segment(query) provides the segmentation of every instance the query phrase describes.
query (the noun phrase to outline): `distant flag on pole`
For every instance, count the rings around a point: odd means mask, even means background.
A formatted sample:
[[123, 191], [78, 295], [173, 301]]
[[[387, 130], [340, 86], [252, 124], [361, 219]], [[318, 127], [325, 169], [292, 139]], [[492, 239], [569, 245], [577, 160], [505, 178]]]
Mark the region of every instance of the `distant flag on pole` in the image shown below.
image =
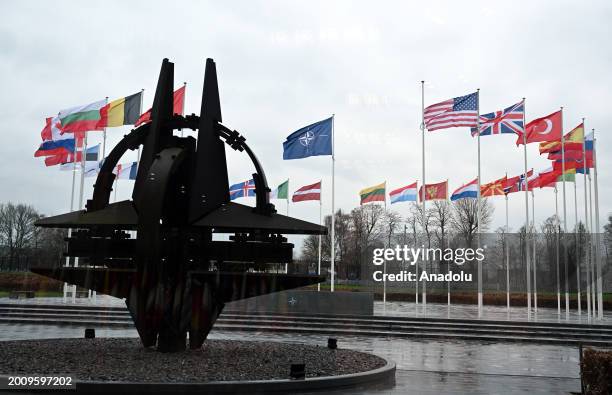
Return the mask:
[[[563, 144], [566, 153], [573, 151], [578, 151], [581, 153], [583, 148], [584, 130], [583, 123], [582, 123], [576, 127], [565, 135]], [[543, 142], [539, 144], [539, 148], [540, 154], [545, 153], [559, 153], [559, 159], [561, 159], [561, 148], [562, 146], [560, 136], [558, 140], [552, 141]]]
[[407, 201], [417, 201], [417, 181], [411, 184], [394, 190], [389, 193], [390, 199], [390, 203], [392, 204]]
[[100, 109], [106, 105], [106, 100], [101, 100], [99, 101], [66, 109], [59, 112], [59, 116], [61, 124], [61, 129], [65, 132], [77, 133], [78, 132], [84, 132], [96, 130], [102, 130], [102, 128], [98, 126], [98, 122], [101, 120]]
[[[525, 174], [524, 174], [507, 179], [506, 187], [504, 188], [504, 192], [507, 194], [526, 190], [525, 189]], [[527, 172], [527, 179], [531, 178], [534, 173], [532, 169]]]
[[252, 179], [247, 181], [235, 184], [230, 186], [229, 191], [230, 196], [230, 200], [234, 200], [241, 197], [251, 197], [256, 196], [254, 180]]
[[423, 200], [423, 196], [425, 200], [446, 200], [448, 197], [448, 181], [443, 181], [443, 182], [432, 184], [425, 184], [425, 189], [424, 187], [425, 194], [423, 194], [423, 185], [419, 190], [419, 197], [422, 202]]
[[[520, 134], [524, 132], [524, 103], [522, 101], [503, 110], [481, 115], [480, 116], [480, 135], [484, 136], [500, 134]], [[472, 137], [478, 135], [477, 128], [471, 128]]]
[[[541, 142], [556, 140], [560, 140], [562, 133], [562, 111], [556, 111], [556, 112], [529, 122], [525, 127], [526, 139], [526, 143]], [[516, 142], [517, 146], [523, 143], [523, 133], [519, 133], [519, 136]]]
[[486, 184], [481, 184], [481, 197], [488, 197], [501, 195], [505, 195], [504, 190], [505, 185], [506, 187], [507, 181], [507, 176], [504, 177]]
[[319, 182], [312, 184], [304, 186], [295, 191], [292, 197], [292, 201], [295, 202], [314, 200], [321, 200], [321, 180]]
[[372, 202], [376, 201], [380, 201], [385, 202], [386, 196], [385, 197], [386, 186], [386, 182], [370, 187], [363, 189], [359, 192], [360, 198], [360, 203], [361, 205]]
[[[76, 156], [74, 153], [70, 153], [63, 155], [58, 155], [54, 157], [50, 157], [46, 158], [46, 162], [47, 166], [60, 165], [60, 170], [71, 170], [75, 167], [73, 163], [81, 164], [82, 158], [82, 153], [77, 151]], [[99, 158], [99, 154], [100, 144], [91, 147], [86, 150], [85, 162], [86, 166], [94, 162], [98, 163]], [[80, 169], [80, 165], [76, 166]]]
[[332, 127], [333, 117], [320, 121], [302, 128], [289, 135], [283, 143], [283, 160], [299, 159], [314, 156], [319, 156], [332, 155]]
[[124, 125], [134, 125], [138, 120], [140, 116], [140, 111], [142, 92], [138, 92], [138, 93], [109, 102], [105, 106], [100, 109], [100, 119], [97, 125], [99, 127], [116, 127]]
[[270, 199], [283, 199], [288, 200], [288, 192], [289, 180], [286, 180], [286, 181], [280, 184], [275, 190], [271, 192], [270, 197]]
[[118, 179], [122, 179], [135, 180], [136, 178], [138, 167], [138, 162], [128, 162], [130, 163], [118, 164], [113, 171], [116, 175]]
[[[173, 96], [173, 113], [179, 115], [183, 115], [184, 110], [185, 90], [186, 88], [184, 84], [182, 87], [174, 91]], [[142, 113], [139, 117], [134, 124], [135, 127], [139, 126], [144, 123], [150, 122], [151, 113], [152, 109], [150, 109]]]
[[34, 154], [35, 157], [46, 156], [52, 156], [65, 154], [73, 152], [75, 148], [75, 142], [74, 135], [70, 133], [64, 133], [60, 128], [61, 126], [59, 117], [47, 117], [45, 126], [41, 132], [42, 143]]
[[438, 103], [429, 106], [424, 109], [424, 122], [428, 131], [456, 127], [478, 127], [478, 92], [463, 96], [457, 97]]
[[477, 178], [467, 184], [466, 184], [454, 191], [450, 198], [451, 201], [455, 201], [460, 199], [471, 198], [478, 198], [478, 180]]

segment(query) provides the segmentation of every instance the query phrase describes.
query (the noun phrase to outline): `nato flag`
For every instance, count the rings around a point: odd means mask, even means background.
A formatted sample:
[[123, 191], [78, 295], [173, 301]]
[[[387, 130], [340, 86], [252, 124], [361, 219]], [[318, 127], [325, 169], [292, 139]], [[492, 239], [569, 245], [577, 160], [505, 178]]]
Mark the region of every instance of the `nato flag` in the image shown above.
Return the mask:
[[283, 159], [285, 160], [306, 158], [312, 156], [332, 155], [332, 127], [333, 117], [320, 121], [302, 128], [289, 135], [283, 145]]

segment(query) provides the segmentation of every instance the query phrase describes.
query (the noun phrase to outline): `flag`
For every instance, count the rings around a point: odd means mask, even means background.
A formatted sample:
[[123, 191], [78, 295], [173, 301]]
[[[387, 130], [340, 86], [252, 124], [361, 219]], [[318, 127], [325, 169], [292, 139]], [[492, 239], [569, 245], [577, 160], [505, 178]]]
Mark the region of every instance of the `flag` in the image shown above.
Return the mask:
[[423, 193], [423, 186], [419, 190], [419, 196], [422, 202], [424, 196], [426, 200], [446, 200], [448, 195], [448, 181], [438, 183], [434, 184], [425, 184], [425, 196]]
[[[522, 101], [501, 111], [498, 111], [486, 114], [480, 116], [480, 135], [483, 136], [508, 133], [515, 134], [520, 134], [524, 132], [524, 102]], [[471, 129], [472, 136], [476, 136], [478, 133], [475, 127]]]
[[[182, 87], [174, 91], [173, 96], [173, 113], [176, 115], [183, 115], [184, 104], [185, 96], [185, 84]], [[133, 125], [137, 127], [144, 123], [150, 122], [151, 113], [152, 109], [143, 112]]]
[[333, 117], [320, 121], [302, 128], [289, 135], [283, 143], [283, 159], [285, 160], [306, 158], [312, 156], [332, 155], [332, 135]]
[[428, 106], [424, 111], [424, 121], [426, 129], [429, 131], [454, 127], [477, 127], [478, 123], [477, 112], [478, 114], [478, 92], [458, 97]]
[[[543, 117], [536, 119], [528, 123], [525, 127], [526, 139], [526, 143], [549, 141], [560, 139], [562, 134], [562, 111], [558, 111]], [[523, 144], [523, 133], [520, 133], [516, 143], [518, 145]]]
[[411, 184], [394, 190], [390, 192], [390, 203], [392, 204], [405, 201], [417, 201], [417, 181]]
[[560, 158], [561, 150], [562, 145], [566, 153], [569, 151], [578, 151], [582, 152], [583, 148], [584, 135], [584, 131], [583, 122], [571, 131], [567, 133], [564, 137], [564, 143], [562, 144], [560, 137], [558, 140], [540, 143], [539, 150], [540, 154], [545, 153], [558, 152]]
[[61, 126], [59, 116], [46, 118], [46, 125], [41, 132], [42, 143], [34, 154], [35, 157], [46, 156], [51, 156], [65, 154], [74, 151], [75, 147], [75, 142], [74, 135], [70, 133], [64, 133], [60, 128]]
[[450, 198], [451, 202], [459, 199], [470, 198], [478, 198], [478, 180], [477, 178], [467, 184], [466, 184], [454, 191]]
[[[578, 150], [567, 150], [566, 148], [564, 156], [561, 150], [548, 153], [547, 159], [552, 160], [562, 160], [563, 158], [567, 161], [578, 160], [583, 160], [583, 153], [582, 149]], [[584, 152], [584, 156], [586, 156], [586, 159], [592, 161], [593, 159], [593, 151], [588, 149]]]
[[112, 101], [110, 102], [100, 109], [100, 119], [97, 125], [99, 127], [115, 127], [125, 125], [133, 125], [137, 122], [140, 115], [141, 106], [142, 92], [138, 92], [138, 93]]
[[566, 181], [567, 182], [575, 182], [576, 172], [575, 168], [574, 171], [566, 172], [565, 174], [558, 176], [557, 181], [558, 182]]
[[504, 195], [504, 188], [507, 182], [507, 176], [503, 177], [503, 178], [481, 185], [481, 197], [489, 197], [499, 195]]
[[363, 189], [359, 192], [360, 198], [360, 204], [362, 205], [369, 202], [380, 201], [385, 202], [386, 181], [382, 183], [371, 187]]
[[138, 167], [138, 162], [131, 162], [123, 164], [118, 164], [113, 171], [117, 178], [118, 179], [124, 179], [135, 180], [136, 178]]
[[561, 174], [561, 172], [555, 170], [551, 167], [550, 167], [540, 172], [539, 173], [539, 182], [540, 180], [539, 186], [540, 188], [549, 187], [555, 187], [557, 181]]
[[[565, 160], [565, 166], [563, 166], [563, 161], [559, 160], [553, 162], [553, 168], [562, 172], [563, 168], [566, 172], [569, 170], [574, 170], [578, 172], [582, 173], [582, 169], [584, 168], [584, 162], [581, 158], [577, 160]], [[593, 160], [586, 159], [587, 168], [593, 168]]]
[[[45, 166], [51, 166], [58, 165], [75, 162], [80, 163], [82, 160], [82, 154], [79, 150], [76, 153], [72, 152], [68, 152], [61, 154], [45, 157]], [[86, 152], [86, 162], [97, 162], [99, 157], [99, 151], [100, 143], [98, 145], [88, 148]]]
[[100, 109], [106, 105], [106, 100], [101, 100], [96, 102], [74, 107], [60, 111], [59, 116], [61, 124], [61, 129], [65, 132], [69, 132], [73, 133], [80, 132], [85, 132], [95, 130], [101, 130], [97, 123], [101, 120]]
[[305, 201], [314, 200], [319, 200], [320, 202], [321, 196], [321, 180], [319, 182], [312, 184], [304, 186], [295, 191], [292, 197], [293, 202]]
[[240, 197], [249, 197], [256, 196], [254, 180], [252, 179], [247, 181], [235, 184], [230, 186], [229, 191], [230, 196], [230, 200], [234, 200]]
[[594, 149], [593, 143], [594, 141], [594, 132], [592, 132], [587, 135], [586, 135], [584, 140], [585, 148], [588, 151], [593, 151]]
[[[508, 194], [514, 192], [525, 191], [525, 174], [524, 174], [507, 179], [506, 185], [504, 188], [504, 193]], [[534, 175], [533, 169], [532, 169], [527, 172], [527, 178], [528, 182]]]
[[271, 192], [270, 199], [284, 199], [288, 200], [288, 192], [289, 180], [287, 180], [279, 185], [275, 190]]

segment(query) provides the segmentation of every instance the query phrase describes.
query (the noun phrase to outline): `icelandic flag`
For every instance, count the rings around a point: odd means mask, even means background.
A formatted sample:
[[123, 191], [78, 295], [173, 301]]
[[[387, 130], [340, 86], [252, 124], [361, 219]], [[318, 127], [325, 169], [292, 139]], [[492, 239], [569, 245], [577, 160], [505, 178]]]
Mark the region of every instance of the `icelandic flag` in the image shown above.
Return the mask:
[[306, 158], [312, 156], [332, 155], [332, 131], [333, 117], [320, 121], [302, 128], [294, 132], [288, 136], [283, 144], [283, 159], [285, 160]]
[[230, 200], [234, 200], [240, 197], [250, 197], [255, 196], [255, 187], [254, 180], [252, 179], [247, 181], [235, 184], [230, 186], [229, 192], [230, 196]]
[[453, 201], [460, 199], [469, 198], [478, 198], [478, 180], [477, 178], [465, 185], [464, 185], [453, 192], [451, 196], [450, 200]]
[[397, 189], [390, 192], [390, 200], [391, 204], [406, 201], [417, 201], [417, 182], [413, 182], [415, 183]]

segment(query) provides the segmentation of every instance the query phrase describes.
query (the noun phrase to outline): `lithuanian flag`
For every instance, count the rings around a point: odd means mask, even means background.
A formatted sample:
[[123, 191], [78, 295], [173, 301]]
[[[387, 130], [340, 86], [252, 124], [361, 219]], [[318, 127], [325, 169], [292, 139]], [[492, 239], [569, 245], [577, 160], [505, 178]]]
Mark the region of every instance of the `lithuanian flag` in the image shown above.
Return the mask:
[[367, 203], [375, 201], [385, 201], [386, 182], [361, 190], [359, 193], [361, 201], [361, 204]]
[[98, 123], [98, 127], [114, 127], [126, 125], [131, 125], [135, 124], [140, 115], [142, 92], [140, 92], [135, 94], [115, 100], [110, 102], [100, 109], [100, 119]]

